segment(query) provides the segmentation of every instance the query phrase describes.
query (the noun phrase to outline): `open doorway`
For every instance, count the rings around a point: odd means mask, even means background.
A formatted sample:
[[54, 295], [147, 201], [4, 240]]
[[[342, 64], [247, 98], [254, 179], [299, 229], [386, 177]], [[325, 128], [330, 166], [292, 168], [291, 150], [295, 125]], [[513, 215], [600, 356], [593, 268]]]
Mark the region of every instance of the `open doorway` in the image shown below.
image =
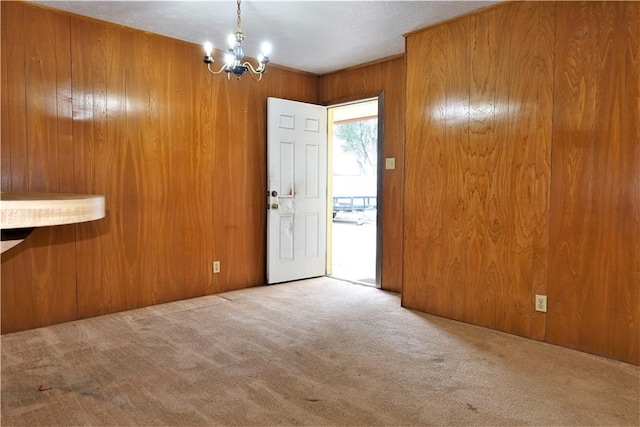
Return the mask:
[[375, 98], [329, 108], [329, 186], [331, 217], [330, 223], [328, 269], [331, 275], [338, 278], [373, 286], [377, 285], [378, 259], [378, 184], [379, 132], [378, 99]]

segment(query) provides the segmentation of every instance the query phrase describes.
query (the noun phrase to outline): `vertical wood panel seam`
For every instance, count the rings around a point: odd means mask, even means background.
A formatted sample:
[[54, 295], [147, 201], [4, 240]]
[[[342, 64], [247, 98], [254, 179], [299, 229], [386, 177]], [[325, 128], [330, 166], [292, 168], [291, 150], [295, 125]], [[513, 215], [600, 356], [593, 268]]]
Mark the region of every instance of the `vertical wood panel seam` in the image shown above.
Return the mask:
[[[2, 38], [0, 46], [1, 51], [2, 71], [2, 77], [4, 89], [1, 99], [6, 100], [7, 104], [2, 104], [3, 107], [7, 108], [6, 116], [10, 118], [8, 102], [9, 103], [7, 92], [9, 84], [8, 71], [8, 59], [6, 37], [4, 33], [7, 30], [5, 21], [3, 19], [0, 31], [2, 34]], [[9, 190], [12, 190], [12, 186], [13, 168], [11, 162], [12, 154], [11, 156], [12, 149], [10, 141], [5, 140], [1, 142], [4, 147], [8, 147], [9, 160], [7, 163], [9, 167], [8, 182], [8, 186]], [[0, 21], [2, 17], [7, 15], [6, 8], [6, 2], [2, 2], [0, 5], [1, 9], [0, 10]], [[3, 126], [11, 126], [11, 120], [8, 120], [8, 123], [4, 123]], [[11, 136], [10, 131], [6, 135]]]
[[[69, 31], [68, 30], [69, 38], [69, 54], [70, 80], [69, 84], [71, 109], [70, 113], [71, 129], [70, 127], [72, 145], [71, 166], [73, 169], [72, 177], [73, 177], [72, 183], [74, 193], [75, 191], [76, 178], [75, 163], [76, 152], [75, 135], [75, 130], [74, 121], [75, 123], [74, 110], [75, 91], [74, 84], [74, 51], [72, 41], [73, 26], [71, 18], [68, 19]], [[78, 321], [79, 315], [79, 288], [78, 284], [79, 280], [78, 238], [79, 234], [78, 226], [76, 223], [73, 227], [74, 235], [74, 240], [73, 244], [75, 265], [74, 274], [75, 304], [74, 319]]]
[[[24, 188], [19, 189], [22, 191], [30, 191], [31, 187], [31, 181], [30, 176], [32, 175], [28, 172], [32, 168], [30, 167], [29, 144], [29, 127], [27, 126], [28, 120], [28, 106], [26, 101], [27, 97], [27, 78], [28, 74], [27, 69], [27, 55], [25, 43], [22, 43], [21, 47], [23, 52], [22, 56], [24, 76], [23, 99], [25, 100], [24, 105], [24, 115], [25, 119], [24, 123], [25, 131], [25, 149], [24, 151], [26, 155], [25, 162], [26, 167], [25, 182]], [[20, 15], [21, 27], [25, 29], [25, 20], [24, 11], [22, 10]]]
[[[551, 69], [547, 71], [551, 77], [551, 119], [549, 133], [550, 140], [548, 145], [549, 157], [548, 173], [549, 173], [547, 189], [547, 205], [545, 211], [548, 214], [546, 219], [547, 225], [545, 234], [546, 244], [546, 271], [544, 275], [545, 285], [545, 294], [549, 296], [549, 275], [551, 258], [550, 233], [551, 195], [552, 183], [554, 178], [552, 170], [554, 147], [554, 130], [555, 114], [554, 102], [556, 91], [555, 89], [556, 81], [555, 77], [557, 49], [556, 39], [557, 23], [556, 3], [554, 1], [553, 6], [553, 30], [551, 44], [552, 42], [553, 54]], [[543, 314], [544, 320], [544, 331], [542, 341], [547, 342], [549, 324], [548, 317], [548, 312]], [[542, 31], [542, 9], [539, 7], [539, 31]], [[539, 49], [538, 54], [543, 55], [542, 49]], [[540, 102], [538, 102], [538, 111], [540, 114]], [[538, 98], [541, 94], [541, 90], [538, 90]], [[542, 39], [539, 35], [539, 44]]]

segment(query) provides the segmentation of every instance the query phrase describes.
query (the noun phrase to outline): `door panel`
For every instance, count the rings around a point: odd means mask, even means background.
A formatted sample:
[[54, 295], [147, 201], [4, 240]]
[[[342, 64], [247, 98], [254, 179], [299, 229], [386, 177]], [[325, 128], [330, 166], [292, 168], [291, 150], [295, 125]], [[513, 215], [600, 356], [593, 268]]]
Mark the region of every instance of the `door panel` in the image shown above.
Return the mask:
[[326, 225], [327, 199], [326, 193], [327, 171], [327, 113], [325, 107], [274, 98], [268, 98], [268, 149], [267, 252], [267, 283], [277, 283], [324, 275], [326, 271]]

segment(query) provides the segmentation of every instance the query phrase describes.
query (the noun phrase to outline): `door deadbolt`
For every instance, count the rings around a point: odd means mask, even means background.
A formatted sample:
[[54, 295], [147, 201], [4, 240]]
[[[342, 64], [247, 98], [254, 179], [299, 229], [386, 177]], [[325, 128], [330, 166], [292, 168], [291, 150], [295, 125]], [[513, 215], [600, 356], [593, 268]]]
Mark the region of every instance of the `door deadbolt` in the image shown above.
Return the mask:
[[274, 190], [274, 191], [271, 192], [272, 197], [276, 197], [278, 196], [278, 192]]

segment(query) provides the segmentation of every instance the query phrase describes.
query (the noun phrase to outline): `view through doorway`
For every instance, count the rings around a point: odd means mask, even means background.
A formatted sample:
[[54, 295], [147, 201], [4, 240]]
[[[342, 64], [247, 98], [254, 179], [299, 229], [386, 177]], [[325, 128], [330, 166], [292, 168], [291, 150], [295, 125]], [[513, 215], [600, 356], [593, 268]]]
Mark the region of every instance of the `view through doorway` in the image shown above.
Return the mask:
[[374, 99], [330, 108], [329, 144], [330, 148], [331, 179], [330, 202], [332, 208], [331, 241], [331, 275], [337, 278], [375, 286], [376, 282], [377, 223], [378, 155], [378, 100]]

